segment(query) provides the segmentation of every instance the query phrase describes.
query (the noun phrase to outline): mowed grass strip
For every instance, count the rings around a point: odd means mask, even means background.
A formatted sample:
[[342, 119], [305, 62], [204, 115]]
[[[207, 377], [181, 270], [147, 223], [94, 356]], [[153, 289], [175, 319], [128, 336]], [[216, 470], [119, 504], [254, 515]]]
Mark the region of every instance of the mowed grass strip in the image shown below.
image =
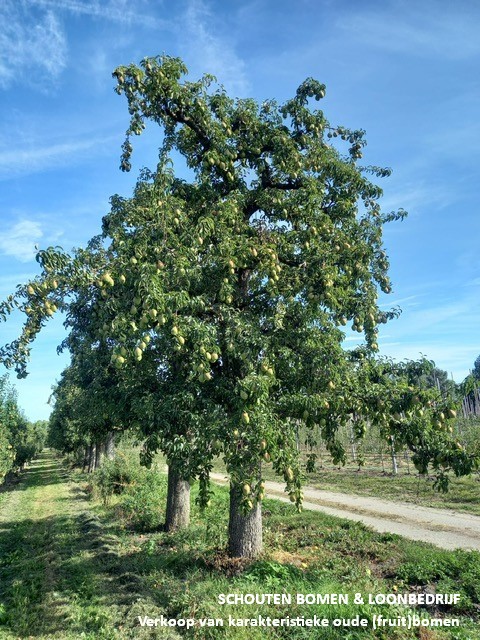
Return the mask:
[[109, 570], [118, 558], [105, 550], [98, 524], [84, 508], [89, 506], [82, 491], [70, 481], [63, 466], [50, 451], [45, 451], [23, 475], [21, 483], [13, 488], [0, 507], [0, 638], [6, 639], [34, 637], [40, 639], [116, 638], [115, 626], [123, 616], [116, 603], [121, 599], [114, 591]]

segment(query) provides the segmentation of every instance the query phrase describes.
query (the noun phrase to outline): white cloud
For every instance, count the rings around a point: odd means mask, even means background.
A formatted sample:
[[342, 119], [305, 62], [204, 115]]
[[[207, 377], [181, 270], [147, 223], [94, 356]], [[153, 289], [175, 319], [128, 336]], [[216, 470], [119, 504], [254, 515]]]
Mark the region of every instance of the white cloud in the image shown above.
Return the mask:
[[193, 61], [190, 71], [195, 74], [203, 73], [207, 69], [209, 73], [215, 75], [220, 83], [234, 96], [246, 96], [249, 92], [250, 86], [247, 78], [245, 62], [235, 52], [233, 41], [220, 33], [220, 26], [214, 15], [210, 11], [206, 3], [201, 0], [190, 0], [179, 33], [181, 39], [182, 49], [186, 50], [185, 58]]
[[43, 89], [58, 78], [66, 65], [67, 53], [66, 39], [61, 24], [53, 12], [49, 11], [38, 17], [30, 10], [27, 3], [8, 0], [3, 0], [0, 6], [0, 20], [1, 24], [0, 35], [0, 87], [5, 88], [20, 79]]
[[432, 2], [414, 3], [384, 3], [382, 11], [377, 8], [371, 11], [366, 10], [345, 16], [338, 24], [355, 38], [374, 47], [395, 53], [417, 56], [426, 56], [450, 60], [462, 60], [476, 56], [480, 53], [480, 41], [478, 37], [478, 5], [467, 3], [452, 3]]
[[24, 220], [15, 224], [9, 229], [0, 233], [0, 252], [4, 254], [15, 258], [22, 262], [28, 262], [34, 259], [36, 253], [35, 246], [42, 237], [43, 233], [40, 224], [34, 221]]

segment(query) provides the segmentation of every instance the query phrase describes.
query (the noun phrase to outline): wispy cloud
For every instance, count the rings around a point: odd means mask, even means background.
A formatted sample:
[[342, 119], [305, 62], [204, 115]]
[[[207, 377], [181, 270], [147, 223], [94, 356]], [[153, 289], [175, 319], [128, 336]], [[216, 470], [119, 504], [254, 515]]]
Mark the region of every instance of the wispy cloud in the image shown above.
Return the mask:
[[394, 307], [398, 305], [405, 305], [409, 307], [416, 306], [421, 303], [417, 300], [419, 295], [411, 295], [405, 297], [396, 299], [392, 301], [385, 302], [380, 305], [381, 308], [390, 308]]
[[1, 24], [0, 35], [0, 87], [4, 89], [20, 79], [44, 90], [46, 84], [56, 81], [66, 66], [67, 54], [67, 47], [65, 35], [62, 26], [54, 13], [50, 11], [45, 12], [39, 17], [31, 11], [26, 3], [13, 0], [3, 0], [0, 6], [0, 20]]
[[61, 11], [124, 24], [139, 25], [155, 28], [166, 25], [166, 21], [159, 19], [148, 12], [150, 2], [139, 0], [133, 1], [129, 0], [30, 0], [34, 5], [57, 11]]
[[429, 153], [428, 157], [434, 156], [444, 159], [449, 162], [463, 160], [469, 170], [476, 170], [470, 164], [475, 160], [476, 164], [480, 150], [478, 144], [480, 136], [480, 124], [477, 118], [477, 109], [476, 98], [472, 98], [471, 104], [467, 107], [454, 109], [450, 109], [454, 116], [450, 115], [451, 127], [445, 127], [446, 115], [442, 114], [444, 121], [438, 124], [438, 128], [425, 137], [425, 146]]
[[451, 185], [432, 180], [428, 185], [423, 179], [409, 180], [407, 175], [392, 177], [392, 182], [382, 198], [381, 203], [383, 211], [396, 210], [403, 207], [409, 214], [410, 217], [414, 216], [427, 207], [445, 208], [455, 200], [454, 188]]
[[43, 236], [43, 232], [39, 223], [35, 221], [24, 220], [15, 224], [5, 231], [0, 233], [0, 252], [4, 254], [15, 258], [22, 262], [28, 262], [34, 259], [36, 252], [35, 246]]
[[247, 76], [245, 63], [236, 52], [231, 37], [228, 37], [221, 32], [221, 25], [203, 0], [190, 0], [179, 31], [179, 36], [182, 42], [182, 49], [186, 50], [185, 57], [193, 62], [190, 70], [197, 75], [207, 70], [217, 77], [218, 81], [233, 95], [244, 96], [249, 93], [250, 86]]
[[441, 299], [432, 291], [423, 293], [421, 308], [405, 306], [402, 314], [399, 318], [388, 323], [384, 336], [384, 327], [380, 327], [380, 352], [398, 359], [411, 358], [418, 358], [420, 354], [434, 360], [439, 367], [454, 374], [454, 378], [459, 381], [466, 376], [480, 350], [480, 342], [476, 339], [480, 308], [477, 288], [472, 286], [467, 290], [459, 287], [455, 298], [445, 291]]
[[14, 149], [0, 149], [0, 179], [7, 179], [17, 175], [23, 175], [46, 170], [64, 163], [68, 160], [76, 163], [88, 152], [95, 148], [104, 148], [113, 141], [111, 137], [106, 138], [96, 138], [85, 140], [75, 140], [43, 146], [35, 144], [31, 146]]
[[480, 41], [478, 37], [478, 24], [479, 12], [476, 3], [460, 3], [462, 7], [444, 2], [426, 2], [420, 3], [388, 2], [383, 5], [383, 9], [366, 10], [362, 7], [362, 12], [350, 13], [339, 21], [339, 27], [347, 31], [356, 39], [388, 52], [418, 56], [433, 56], [438, 59], [461, 60], [477, 56], [480, 52]]

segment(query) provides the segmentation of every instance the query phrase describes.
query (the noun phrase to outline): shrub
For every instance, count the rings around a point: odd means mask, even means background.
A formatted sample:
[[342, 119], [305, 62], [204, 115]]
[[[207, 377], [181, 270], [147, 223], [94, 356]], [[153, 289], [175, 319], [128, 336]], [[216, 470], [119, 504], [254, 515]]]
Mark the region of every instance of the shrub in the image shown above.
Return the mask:
[[411, 557], [397, 569], [397, 577], [409, 584], [419, 585], [436, 583], [438, 592], [453, 593], [461, 593], [461, 605], [452, 609], [464, 612], [477, 611], [480, 600], [480, 554], [475, 551], [467, 551], [463, 550], [447, 551], [432, 550], [425, 548], [419, 552], [411, 552]]
[[121, 514], [125, 521], [135, 530], [144, 532], [158, 529], [162, 524], [164, 520], [166, 496], [166, 477], [153, 470], [145, 470], [144, 482], [130, 485], [124, 493], [120, 502], [120, 506]]
[[93, 480], [94, 490], [102, 499], [106, 504], [113, 495], [120, 495], [130, 487], [144, 482], [146, 478], [147, 470], [140, 466], [137, 453], [132, 451], [128, 452], [118, 451], [116, 457], [111, 460], [104, 460], [102, 465], [93, 475]]
[[104, 460], [103, 464], [93, 475], [93, 492], [102, 499], [106, 505], [114, 494], [121, 496], [117, 506], [118, 513], [127, 525], [138, 531], [147, 531], [157, 529], [163, 521], [165, 511], [166, 491], [166, 476], [160, 473], [156, 467], [148, 469], [140, 465], [138, 452], [133, 450], [117, 451], [116, 457], [112, 460]]

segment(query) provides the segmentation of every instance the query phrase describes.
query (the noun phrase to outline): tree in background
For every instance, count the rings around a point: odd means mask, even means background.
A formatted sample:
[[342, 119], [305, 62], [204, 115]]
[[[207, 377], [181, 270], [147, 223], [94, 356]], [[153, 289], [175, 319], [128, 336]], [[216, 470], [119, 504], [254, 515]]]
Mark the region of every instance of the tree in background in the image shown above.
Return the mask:
[[460, 392], [463, 397], [462, 404], [462, 411], [465, 418], [473, 416], [480, 416], [480, 387], [479, 383], [480, 377], [480, 356], [478, 356], [474, 363], [473, 369], [469, 374], [462, 382], [460, 386]]
[[412, 361], [409, 365], [410, 376], [412, 383], [422, 388], [436, 388], [444, 397], [450, 397], [453, 401], [457, 400], [459, 391], [458, 386], [449, 376], [448, 372], [437, 367], [433, 361], [423, 358], [417, 362]]
[[20, 470], [42, 450], [47, 436], [47, 421], [28, 422], [18, 405], [16, 391], [9, 383], [7, 375], [0, 378], [0, 482], [12, 472]]
[[473, 376], [476, 380], [480, 380], [480, 354], [476, 359], [474, 363], [473, 371], [472, 372]]

